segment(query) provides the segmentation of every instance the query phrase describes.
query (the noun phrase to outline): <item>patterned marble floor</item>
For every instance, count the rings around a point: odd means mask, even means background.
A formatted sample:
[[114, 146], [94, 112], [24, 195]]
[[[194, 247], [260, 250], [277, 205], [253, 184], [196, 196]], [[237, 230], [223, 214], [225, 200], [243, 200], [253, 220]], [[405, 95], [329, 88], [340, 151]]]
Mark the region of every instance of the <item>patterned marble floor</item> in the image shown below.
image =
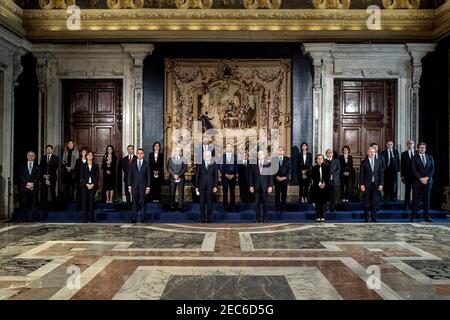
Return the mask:
[[0, 224], [0, 299], [225, 299], [229, 300], [250, 299], [275, 300], [306, 299], [450, 299], [450, 224], [379, 223], [375, 224], [308, 224], [226, 225], [160, 224], [156, 225], [104, 224]]

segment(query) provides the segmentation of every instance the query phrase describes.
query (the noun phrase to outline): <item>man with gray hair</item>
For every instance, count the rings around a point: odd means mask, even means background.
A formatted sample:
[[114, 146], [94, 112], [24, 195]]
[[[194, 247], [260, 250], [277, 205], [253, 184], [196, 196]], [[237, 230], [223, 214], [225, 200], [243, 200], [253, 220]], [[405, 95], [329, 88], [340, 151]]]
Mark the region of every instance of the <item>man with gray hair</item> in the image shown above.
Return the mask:
[[[200, 199], [200, 203], [201, 223], [212, 223], [213, 213], [213, 207], [214, 193], [216, 193], [218, 188], [218, 166], [212, 157], [212, 152], [208, 150], [203, 153], [203, 160], [202, 164], [197, 165], [195, 186], [196, 188], [196, 192]], [[206, 215], [205, 212], [205, 205], [206, 207]]]
[[[269, 198], [269, 193], [273, 192], [272, 191], [273, 185], [273, 174], [271, 168], [270, 162], [266, 158], [264, 150], [259, 150], [257, 154], [257, 163], [253, 165], [250, 172], [249, 177], [250, 192], [255, 194], [256, 214], [256, 222], [266, 222], [267, 216], [267, 206]], [[263, 214], [261, 216], [261, 205]]]
[[382, 159], [375, 159], [376, 151], [374, 147], [369, 147], [367, 154], [368, 155], [367, 159], [363, 160], [360, 167], [360, 189], [363, 193], [363, 197], [362, 201], [364, 209], [365, 222], [369, 222], [368, 211], [371, 210], [371, 222], [376, 222], [376, 211], [378, 210], [380, 193], [383, 189], [384, 179]]
[[36, 214], [37, 204], [37, 198], [39, 186], [40, 172], [40, 168], [36, 161], [36, 155], [34, 151], [29, 151], [27, 154], [27, 159], [26, 163], [22, 165], [19, 173], [20, 181], [20, 195], [21, 205], [24, 216], [22, 221], [28, 221], [30, 218], [30, 212], [31, 214], [31, 221], [34, 222], [37, 220]]
[[[182, 151], [180, 147], [176, 146], [173, 151], [173, 155], [170, 158], [168, 162], [169, 181], [170, 191], [170, 211], [183, 211], [184, 201], [185, 174], [187, 170], [187, 162], [181, 155]], [[178, 187], [178, 207], [175, 206], [175, 199], [177, 187]]]

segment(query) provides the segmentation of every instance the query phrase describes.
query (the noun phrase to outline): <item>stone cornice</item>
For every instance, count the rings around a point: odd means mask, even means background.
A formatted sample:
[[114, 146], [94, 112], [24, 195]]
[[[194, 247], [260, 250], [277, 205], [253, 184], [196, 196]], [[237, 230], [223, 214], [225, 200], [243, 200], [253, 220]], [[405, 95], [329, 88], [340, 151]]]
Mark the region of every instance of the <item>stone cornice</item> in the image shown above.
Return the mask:
[[171, 41], [243, 41], [301, 41], [306, 39], [313, 40], [394, 40], [434, 40], [435, 22], [435, 9], [419, 10], [382, 10], [382, 30], [368, 31], [366, 22], [368, 15], [366, 10], [332, 10], [328, 9], [276, 10], [196, 10], [147, 9], [131, 10], [126, 9], [116, 10], [81, 10], [81, 30], [73, 31], [67, 29], [66, 25], [67, 13], [63, 10], [25, 10], [24, 15], [24, 24], [29, 40], [57, 40], [62, 39], [83, 41], [104, 39], [121, 41], [125, 39]]
[[65, 10], [23, 10], [10, 0], [0, 0], [0, 23], [16, 33], [26, 37], [32, 41], [112, 41], [116, 42], [133, 41], [265, 41], [347, 41], [412, 41], [416, 40], [427, 41], [435, 41], [443, 38], [449, 34], [450, 24], [450, 0], [437, 9], [381, 10], [381, 30], [368, 30], [366, 22], [368, 17], [366, 10], [312, 9], [267, 9], [263, 10], [253, 9], [191, 9], [187, 10], [173, 9], [81, 9], [81, 30], [69, 30], [66, 24], [68, 15]]
[[11, 0], [0, 0], [0, 25], [10, 30], [20, 36], [25, 36], [25, 30], [23, 27], [23, 9], [17, 5]]

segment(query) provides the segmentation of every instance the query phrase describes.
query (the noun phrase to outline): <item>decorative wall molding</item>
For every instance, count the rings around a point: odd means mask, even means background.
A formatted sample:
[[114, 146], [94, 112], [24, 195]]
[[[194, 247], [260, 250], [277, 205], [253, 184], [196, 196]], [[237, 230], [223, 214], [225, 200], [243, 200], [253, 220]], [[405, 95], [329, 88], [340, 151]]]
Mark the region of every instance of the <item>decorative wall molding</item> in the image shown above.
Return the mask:
[[314, 8], [319, 9], [349, 9], [351, 1], [349, 0], [312, 0]]
[[[81, 30], [67, 30], [67, 14], [63, 10], [24, 10], [24, 26], [27, 31], [27, 37], [32, 40], [92, 40], [108, 38], [112, 41], [126, 38], [141, 41], [148, 38], [170, 41], [217, 41], [224, 38], [230, 41], [302, 41], [309, 39], [325, 41], [333, 39], [333, 41], [351, 39], [352, 41], [376, 39], [390, 40], [433, 40], [436, 28], [435, 21], [437, 10], [432, 9], [390, 10], [383, 10], [383, 22], [381, 30], [367, 30], [367, 10], [292, 9], [210, 9], [206, 10], [196, 9], [185, 10], [173, 9], [151, 9], [143, 8], [139, 10], [126, 9], [116, 10], [86, 9], [81, 11]], [[440, 16], [450, 19], [450, 12], [439, 7]]]
[[387, 9], [418, 9], [420, 6], [420, 0], [383, 0], [382, 3], [384, 8]]
[[107, 0], [107, 5], [109, 9], [139, 9], [143, 8], [144, 2], [144, 0]]
[[243, 6], [247, 9], [256, 9], [260, 8], [269, 9], [278, 9], [281, 5], [281, 0], [243, 0]]
[[197, 9], [195, 8], [204, 9], [209, 9], [211, 8], [213, 4], [213, 0], [175, 0], [175, 4], [178, 9], [190, 9], [188, 8]]
[[20, 36], [24, 36], [26, 32], [23, 26], [23, 9], [17, 5], [11, 0], [0, 0], [0, 26], [4, 26], [5, 28], [10, 30]]
[[45, 10], [58, 9], [67, 9], [67, 7], [68, 7], [75, 4], [75, 0], [39, 0], [39, 4], [40, 8]]

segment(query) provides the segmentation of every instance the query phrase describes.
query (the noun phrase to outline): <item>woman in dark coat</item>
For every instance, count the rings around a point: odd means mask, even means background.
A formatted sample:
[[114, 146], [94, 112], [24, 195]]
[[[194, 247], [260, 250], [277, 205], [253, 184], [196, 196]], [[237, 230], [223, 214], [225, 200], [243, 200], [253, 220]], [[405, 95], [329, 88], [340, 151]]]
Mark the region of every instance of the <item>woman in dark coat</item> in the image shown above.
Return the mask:
[[349, 197], [351, 190], [351, 185], [353, 178], [354, 174], [353, 159], [350, 153], [350, 149], [347, 145], [342, 148], [342, 153], [339, 157], [340, 166], [341, 170], [340, 172], [341, 180], [340, 178], [341, 188], [341, 196], [342, 202], [349, 202]]
[[149, 158], [150, 170], [152, 175], [151, 184], [151, 195], [153, 203], [157, 203], [161, 201], [161, 187], [163, 182], [164, 176], [164, 157], [161, 151], [161, 146], [159, 142], [155, 142], [152, 148], [153, 152], [150, 153]]
[[78, 212], [82, 209], [81, 192], [81, 166], [87, 161], [86, 158], [86, 154], [88, 150], [88, 148], [86, 147], [82, 147], [79, 152], [79, 157], [76, 161], [75, 167], [76, 187], [76, 207]]
[[314, 204], [316, 213], [316, 222], [325, 222], [324, 213], [327, 201], [331, 200], [330, 199], [330, 167], [324, 163], [324, 156], [320, 154], [315, 157], [316, 165], [312, 168], [311, 173], [311, 178], [312, 182], [311, 189], [311, 200]]
[[309, 188], [311, 180], [310, 176], [311, 174], [311, 170], [313, 163], [313, 159], [312, 155], [308, 150], [308, 144], [305, 142], [303, 142], [300, 147], [300, 151], [298, 155], [297, 162], [298, 173], [299, 189], [299, 197], [301, 203], [307, 203], [308, 201]]
[[80, 179], [82, 194], [83, 221], [84, 222], [94, 222], [94, 206], [95, 196], [98, 189], [99, 175], [99, 170], [98, 166], [93, 159], [94, 156], [92, 151], [88, 151], [86, 155], [86, 162], [81, 166]]
[[114, 192], [116, 185], [117, 158], [114, 152], [114, 148], [112, 145], [108, 145], [102, 162], [103, 178], [103, 189], [106, 193], [106, 203], [112, 203], [113, 201]]

